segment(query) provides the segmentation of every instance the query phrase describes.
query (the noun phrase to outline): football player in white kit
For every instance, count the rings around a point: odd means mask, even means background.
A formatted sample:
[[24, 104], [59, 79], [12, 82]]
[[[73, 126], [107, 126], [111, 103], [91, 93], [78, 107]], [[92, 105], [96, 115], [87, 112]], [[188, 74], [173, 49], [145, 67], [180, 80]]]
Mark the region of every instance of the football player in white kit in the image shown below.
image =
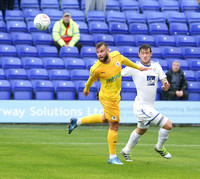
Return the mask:
[[154, 103], [156, 96], [157, 89], [158, 79], [159, 78], [163, 84], [162, 89], [166, 91], [169, 89], [170, 85], [167, 80], [166, 76], [161, 67], [159, 63], [151, 61], [152, 51], [151, 46], [147, 44], [140, 45], [139, 52], [140, 62], [138, 65], [152, 68], [152, 70], [144, 71], [139, 71], [134, 69], [130, 67], [125, 67], [122, 71], [122, 76], [132, 76], [134, 82], [136, 86], [137, 91], [137, 95], [133, 106], [134, 112], [138, 119], [137, 127], [131, 134], [127, 144], [121, 151], [121, 153], [127, 161], [131, 161], [130, 153], [132, 149], [139, 141], [141, 137], [148, 129], [150, 124], [154, 124], [160, 126], [160, 129], [158, 133], [158, 141], [155, 146], [155, 150], [163, 156], [164, 158], [169, 159], [171, 158], [171, 154], [168, 152], [164, 146], [164, 144], [168, 138], [170, 130], [172, 129], [172, 124], [170, 120], [165, 116], [158, 112], [154, 107]]

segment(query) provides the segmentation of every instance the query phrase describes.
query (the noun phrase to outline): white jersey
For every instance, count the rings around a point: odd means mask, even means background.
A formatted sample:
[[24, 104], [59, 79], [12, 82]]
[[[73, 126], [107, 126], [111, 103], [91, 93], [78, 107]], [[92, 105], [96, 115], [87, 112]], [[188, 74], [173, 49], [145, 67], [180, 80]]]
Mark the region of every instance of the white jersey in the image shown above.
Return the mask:
[[[132, 76], [134, 82], [136, 86], [137, 92], [137, 97], [136, 95], [134, 106], [141, 106], [139, 105], [153, 107], [155, 101], [157, 89], [158, 79], [159, 78], [160, 80], [166, 77], [165, 73], [163, 72], [162, 68], [158, 62], [151, 61], [151, 65], [147, 67], [149, 67], [153, 69], [151, 70], [143, 71], [139, 71], [136, 69], [129, 67], [127, 67], [123, 68], [121, 72], [122, 76]], [[145, 66], [140, 62], [136, 65], [143, 66]]]

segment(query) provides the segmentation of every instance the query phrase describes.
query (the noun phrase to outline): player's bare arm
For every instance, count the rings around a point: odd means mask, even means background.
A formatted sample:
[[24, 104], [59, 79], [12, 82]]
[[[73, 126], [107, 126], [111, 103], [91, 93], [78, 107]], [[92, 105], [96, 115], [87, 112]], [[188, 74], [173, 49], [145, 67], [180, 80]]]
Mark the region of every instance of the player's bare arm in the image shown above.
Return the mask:
[[142, 71], [152, 70], [152, 68], [143, 66], [141, 66], [139, 70]]
[[168, 91], [170, 87], [170, 85], [168, 81], [167, 82], [167, 78], [163, 78], [161, 81], [163, 85], [162, 88], [163, 91]]

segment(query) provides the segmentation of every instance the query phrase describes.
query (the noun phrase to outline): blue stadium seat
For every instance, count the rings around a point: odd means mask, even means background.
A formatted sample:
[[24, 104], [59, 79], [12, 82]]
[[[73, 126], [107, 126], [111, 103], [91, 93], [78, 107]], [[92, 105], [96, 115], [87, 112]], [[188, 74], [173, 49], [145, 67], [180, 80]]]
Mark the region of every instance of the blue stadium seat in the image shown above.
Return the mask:
[[162, 59], [156, 58], [152, 58], [152, 61], [158, 62], [161, 66], [163, 70], [168, 70], [169, 68], [167, 61]]
[[94, 39], [93, 35], [85, 34], [80, 34], [80, 37], [79, 42], [83, 45], [94, 46], [94, 44], [95, 46]]
[[94, 35], [95, 44], [96, 44], [103, 41], [105, 42], [109, 45], [115, 45], [114, 39], [112, 35], [106, 34], [96, 34], [98, 35]]
[[68, 0], [62, 0], [60, 6], [62, 11], [65, 11], [67, 8], [67, 10], [72, 9], [77, 9], [78, 11], [79, 7], [78, 0], [72, 0], [74, 1]]
[[146, 18], [144, 14], [138, 14], [131, 12], [127, 12], [125, 13], [126, 15], [126, 19], [129, 25], [132, 23], [146, 23]]
[[50, 0], [52, 1], [46, 0], [41, 0], [40, 8], [43, 10], [44, 9], [59, 9], [59, 2], [56, 0]]
[[22, 61], [24, 69], [39, 68], [43, 68], [44, 67], [43, 62], [40, 58], [36, 57], [22, 57]]
[[53, 57], [46, 57], [42, 58], [42, 59], [44, 63], [44, 66], [47, 70], [52, 69], [64, 69], [65, 67], [63, 60], [61, 58]]
[[22, 63], [20, 59], [16, 57], [3, 57], [2, 62], [2, 67], [3, 69], [16, 68], [22, 68]]
[[28, 79], [31, 80], [48, 80], [49, 79], [48, 72], [46, 69], [30, 69], [28, 72]]
[[200, 71], [197, 71], [196, 74], [196, 81], [200, 81]]
[[71, 81], [56, 81], [52, 84], [54, 84], [54, 88], [56, 93], [56, 99], [59, 100], [75, 100], [76, 92], [75, 86], [73, 82]]
[[21, 4], [20, 5], [21, 9], [39, 9], [39, 5], [38, 0], [21, 0]]
[[24, 16], [22, 11], [20, 10], [6, 10], [5, 15], [5, 21], [24, 21]]
[[152, 11], [159, 11], [160, 10], [160, 6], [158, 2], [153, 0], [145, 1], [147, 0], [141, 0], [140, 2], [140, 6], [142, 13]]
[[191, 1], [186, 0], [182, 0], [180, 5], [182, 13], [183, 12], [199, 12], [199, 6], [198, 1], [194, 0], [189, 0]]
[[63, 12], [59, 10], [53, 9], [45, 9], [44, 8], [43, 13], [48, 15], [52, 22], [53, 21], [58, 21], [62, 18], [63, 14]]
[[188, 82], [188, 89], [189, 95], [188, 100], [191, 101], [200, 101], [200, 82]]
[[1, 68], [0, 69], [0, 80], [5, 80], [6, 79], [6, 75], [5, 71]]
[[177, 47], [173, 47], [167, 46], [162, 48], [163, 53], [163, 57], [166, 58], [182, 58], [183, 57], [182, 54], [181, 48]]
[[34, 25], [33, 21], [29, 21], [28, 23], [27, 21], [27, 28], [29, 33], [37, 32], [42, 33], [47, 33], [48, 31], [48, 29], [44, 30], [38, 30]]
[[33, 41], [31, 34], [22, 32], [17, 32], [19, 33], [12, 33], [13, 43], [14, 45], [23, 44], [32, 45]]
[[92, 66], [96, 63], [98, 59], [96, 58], [88, 58], [86, 62], [86, 69], [90, 70], [91, 66]]
[[50, 45], [54, 42], [53, 41], [52, 35], [44, 33], [34, 33], [33, 35], [32, 33], [33, 43], [35, 45]]
[[166, 23], [150, 23], [149, 25], [149, 29], [150, 35], [164, 34], [163, 35], [165, 34], [168, 35], [169, 34], [168, 25], [167, 27]]
[[196, 77], [194, 71], [190, 70], [185, 70], [183, 71], [184, 73], [185, 78], [186, 76], [187, 81], [196, 81]]
[[178, 12], [167, 12], [165, 13], [166, 17], [168, 23], [172, 23], [173, 22], [178, 23], [182, 22], [180, 23], [186, 23], [187, 21], [186, 15], [184, 13]]
[[88, 34], [89, 32], [88, 26], [85, 22], [81, 21], [78, 21], [76, 22], [79, 28], [79, 32], [82, 33]]
[[61, 47], [60, 52], [59, 53], [61, 54], [59, 54], [61, 58], [64, 57], [79, 57], [79, 55], [78, 48], [76, 47]]
[[161, 0], [159, 1], [161, 8], [161, 10], [164, 11], [175, 11], [179, 12], [180, 10], [179, 4], [178, 1], [174, 0]]
[[114, 11], [110, 11], [107, 15], [107, 22], [121, 22], [125, 23], [126, 21], [125, 13], [123, 12]]
[[139, 13], [140, 9], [139, 3], [137, 1], [129, 0], [122, 0], [124, 1], [118, 1], [120, 2], [121, 10], [124, 12], [130, 11], [129, 12]]
[[176, 37], [176, 45], [179, 46], [196, 46], [196, 44], [195, 37], [191, 36], [184, 35], [180, 35]]
[[173, 36], [167, 35], [159, 35], [155, 37], [156, 41], [156, 46], [176, 46], [176, 42]]
[[121, 54], [127, 57], [138, 57], [139, 47], [125, 46], [123, 46], [119, 47], [121, 46], [118, 47]]
[[189, 70], [189, 65], [187, 60], [175, 59], [170, 59], [168, 60], [169, 68], [170, 70], [172, 68], [172, 64], [174, 61], [178, 61], [180, 65], [180, 69], [185, 70]]
[[97, 57], [96, 52], [96, 48], [94, 47], [82, 47], [80, 55], [82, 57]]
[[194, 71], [195, 70], [200, 70], [200, 60], [198, 59], [196, 60], [191, 60], [190, 63], [190, 69]]
[[71, 57], [73, 58], [65, 58], [63, 59], [65, 64], [65, 68], [69, 70], [76, 69], [85, 69], [86, 66], [85, 65], [84, 59], [83, 61], [81, 58], [75, 58]]
[[56, 47], [55, 46], [51, 46], [46, 45], [42, 46], [37, 46], [37, 50], [38, 50], [39, 57], [58, 57], [58, 51]]
[[11, 86], [9, 82], [10, 81], [4, 80], [0, 80], [0, 100], [7, 100], [11, 98]]
[[196, 12], [190, 12], [189, 14], [188, 12], [186, 18], [187, 16], [187, 20], [188, 24], [195, 23], [200, 23], [200, 13]]
[[200, 35], [200, 23], [193, 23], [189, 24], [189, 29], [190, 35]]
[[85, 97], [83, 93], [83, 89], [85, 88], [86, 81], [77, 81], [76, 87], [76, 91], [78, 96], [78, 100], [96, 100], [97, 98], [97, 87], [95, 83], [94, 82], [92, 86], [91, 86], [89, 95], [86, 97]]
[[71, 18], [75, 21], [81, 21], [85, 22], [85, 16], [83, 11], [79, 10], [71, 9], [67, 9], [70, 13], [71, 14]]
[[189, 30], [187, 24], [188, 23], [170, 23], [169, 26], [169, 31], [171, 35], [178, 35], [176, 34], [181, 35], [189, 35]]
[[93, 21], [88, 23], [89, 31], [89, 32], [93, 34], [94, 33], [103, 33], [107, 34], [109, 32], [108, 25], [104, 22], [97, 21], [95, 22]]
[[8, 33], [4, 32], [0, 32], [0, 44], [10, 44], [11, 46], [12, 42], [12, 36]]
[[81, 0], [80, 5], [82, 6], [80, 7], [83, 12], [85, 9], [85, 1], [87, 0]]
[[137, 95], [136, 88], [134, 82], [130, 81], [122, 81], [121, 84], [121, 99], [124, 100], [131, 100], [133, 101]]
[[122, 45], [128, 45], [135, 46], [136, 45], [135, 42], [134, 36], [131, 35], [122, 34], [114, 36], [115, 42], [115, 43], [117, 46]]
[[51, 81], [55, 80], [56, 81], [60, 81], [61, 80], [65, 81], [68, 80], [66, 81], [70, 80], [70, 78], [69, 71], [65, 69], [52, 69], [54, 70], [50, 70], [49, 73], [49, 78]]
[[4, 21], [0, 21], [0, 31], [3, 32], [7, 32], [7, 28], [5, 22]]
[[98, 21], [102, 21], [105, 22], [105, 15], [103, 11], [99, 11], [96, 10], [92, 11], [88, 11], [87, 16], [87, 22], [93, 21], [97, 21], [98, 18]]
[[153, 53], [152, 58], [163, 58], [162, 51], [159, 47], [152, 47], [152, 51]]
[[71, 71], [71, 80], [74, 81], [87, 80], [89, 77], [89, 70], [85, 69], [76, 69], [75, 71], [75, 69]]
[[136, 45], [137, 46], [139, 46], [143, 44], [148, 44], [152, 46], [155, 46], [156, 45], [154, 37], [149, 35], [138, 35], [135, 37]]
[[108, 46], [109, 52], [115, 51], [119, 51], [119, 48], [115, 46]]
[[112, 11], [110, 10], [115, 11], [120, 11], [120, 8], [119, 1], [111, 0], [108, 1], [108, 0], [106, 2], [106, 11]]
[[149, 34], [149, 32], [148, 27], [146, 23], [131, 23], [129, 26], [129, 30], [130, 34], [135, 34], [133, 35], [137, 34], [141, 34], [144, 35], [145, 34]]
[[17, 56], [17, 51], [15, 47], [15, 46], [4, 44], [6, 45], [0, 45], [0, 56]]
[[146, 19], [148, 23], [148, 24], [153, 23], [166, 23], [166, 21], [165, 14], [162, 12], [157, 12], [151, 11], [145, 14], [146, 15]]
[[128, 27], [126, 23], [116, 22], [110, 22], [109, 25], [109, 32], [112, 34], [128, 34], [129, 32], [129, 31]]
[[28, 78], [26, 71], [23, 69], [8, 69], [7, 72], [7, 79], [10, 80], [17, 80], [18, 79], [23, 80], [27, 80]]
[[53, 100], [54, 98], [54, 87], [51, 81], [43, 80], [41, 81], [37, 81], [34, 86], [35, 99], [38, 100]]
[[33, 96], [33, 87], [30, 81], [26, 80], [16, 80], [18, 81], [14, 81], [12, 85], [13, 98], [16, 100], [32, 100]]
[[27, 56], [32, 57], [38, 57], [38, 52], [35, 46], [25, 45], [21, 46], [23, 45], [16, 47], [18, 52], [18, 56], [21, 57], [29, 57]]
[[2, 11], [0, 11], [0, 21], [3, 21], [4, 20]]
[[24, 10], [23, 11], [23, 12], [26, 22], [29, 22], [34, 20], [35, 16], [36, 16], [41, 13], [43, 13], [38, 9], [26, 9]]
[[186, 58], [199, 58], [200, 56], [200, 51], [199, 47], [183, 47], [182, 49], [183, 57]]
[[23, 21], [8, 21], [7, 24], [7, 31], [10, 32], [27, 32], [27, 30], [26, 23]]

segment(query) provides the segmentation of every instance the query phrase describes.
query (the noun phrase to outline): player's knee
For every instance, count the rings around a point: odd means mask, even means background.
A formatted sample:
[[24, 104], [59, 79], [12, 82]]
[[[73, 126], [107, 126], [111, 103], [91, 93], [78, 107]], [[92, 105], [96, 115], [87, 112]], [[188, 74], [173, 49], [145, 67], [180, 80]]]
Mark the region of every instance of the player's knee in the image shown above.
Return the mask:
[[162, 127], [167, 130], [171, 130], [173, 126], [171, 121], [169, 120], [167, 120], [166, 124]]
[[142, 134], [146, 133], [147, 129], [142, 129], [137, 127], [136, 129], [136, 133], [140, 135], [144, 135]]

